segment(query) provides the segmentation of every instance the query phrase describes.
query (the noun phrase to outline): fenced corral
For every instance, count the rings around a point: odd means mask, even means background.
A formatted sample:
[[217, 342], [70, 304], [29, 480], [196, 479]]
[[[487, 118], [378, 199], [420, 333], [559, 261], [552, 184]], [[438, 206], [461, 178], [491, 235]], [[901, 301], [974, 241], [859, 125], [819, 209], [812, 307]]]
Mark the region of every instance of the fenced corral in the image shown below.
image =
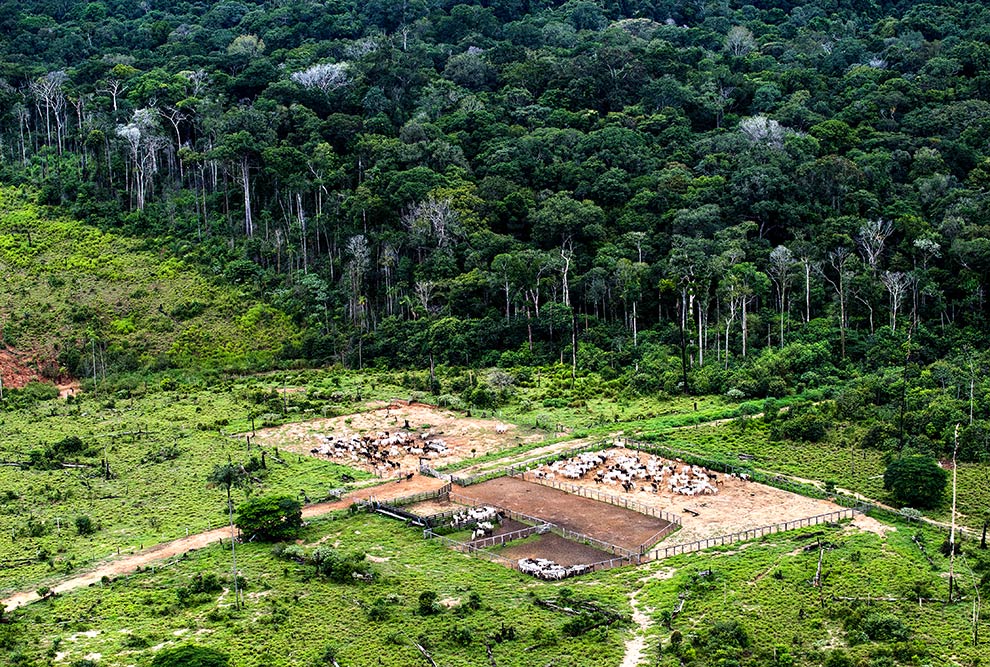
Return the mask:
[[419, 469], [420, 474], [444, 480], [450, 482], [452, 476], [449, 474], [442, 473], [423, 461], [420, 462]]
[[[509, 542], [525, 538], [535, 534], [541, 534], [550, 530], [550, 526], [546, 524], [541, 524], [530, 526], [517, 530], [495, 535], [474, 539], [469, 542], [457, 542], [469, 547], [473, 550], [482, 550], [504, 545]], [[430, 527], [424, 530], [424, 537], [428, 539], [439, 537]]]
[[768, 535], [825, 523], [833, 523], [846, 519], [850, 519], [862, 512], [857, 508], [848, 508], [828, 513], [749, 529], [735, 533], [707, 538], [688, 543], [657, 548], [644, 553], [644, 561], [659, 560], [682, 554], [698, 551], [712, 547], [728, 545], [736, 542], [747, 541]]
[[595, 443], [553, 453], [545, 456], [520, 462], [516, 464], [499, 468], [469, 476], [447, 475], [434, 471], [425, 474], [431, 474], [451, 481], [461, 487], [466, 487], [501, 477], [520, 475], [528, 470], [538, 466], [573, 457], [579, 454], [603, 449], [600, 443]]
[[807, 497], [819, 499], [831, 497], [817, 486], [796, 482], [781, 475], [771, 475], [756, 470], [749, 466], [743, 466], [716, 459], [709, 458], [678, 449], [665, 446], [654, 443], [626, 440], [623, 445], [628, 449], [639, 451], [669, 459], [680, 461], [692, 465], [696, 465], [726, 474], [738, 476], [769, 486]]
[[524, 523], [537, 524], [548, 524], [549, 522], [537, 517], [508, 508], [487, 502], [482, 501], [467, 495], [452, 491], [449, 495], [451, 502], [471, 507], [476, 507], [485, 506], [494, 507], [501, 512], [508, 518]]
[[[518, 571], [520, 567], [517, 559], [508, 558], [500, 554], [490, 550], [494, 547], [503, 546], [511, 542], [535, 535], [542, 535], [548, 526], [544, 525], [532, 526], [513, 532], [469, 542], [463, 542], [444, 536], [439, 535], [428, 529], [424, 530], [424, 538], [439, 540], [442, 544], [459, 552], [484, 559]], [[580, 565], [572, 568], [561, 579], [632, 564], [636, 561], [627, 556], [618, 556]]]
[[431, 522], [435, 516], [422, 516], [405, 509], [406, 506], [429, 500], [449, 499], [452, 485], [448, 483], [440, 488], [406, 496], [384, 500], [379, 500], [374, 496], [369, 496], [367, 499], [356, 501], [357, 505], [370, 511], [375, 511], [390, 517], [407, 521], [415, 525], [424, 526], [434, 526], [439, 524]]
[[451, 501], [473, 505], [485, 505], [496, 508], [507, 517], [523, 523], [538, 524], [548, 531], [568, 540], [588, 545], [600, 551], [638, 562], [641, 556], [642, 549], [632, 549], [576, 531], [567, 528], [558, 524], [505, 507], [455, 492], [451, 494]]
[[[599, 490], [539, 477], [530, 473], [524, 473], [518, 476], [527, 481], [606, 503], [658, 518], [678, 526], [682, 523], [680, 518], [665, 511], [635, 501], [599, 491]], [[673, 530], [662, 533], [665, 535]]]
[[562, 537], [571, 541], [586, 544], [598, 550], [610, 553], [624, 559], [639, 562], [640, 558], [640, 553], [623, 547], [557, 526], [553, 524], [548, 524], [550, 531]]
[[514, 561], [484, 548], [477, 547], [471, 543], [458, 541], [445, 536], [439, 535], [428, 529], [424, 531], [424, 538], [429, 539], [438, 540], [446, 546], [460, 552], [485, 559], [513, 569], [518, 569], [518, 564]]

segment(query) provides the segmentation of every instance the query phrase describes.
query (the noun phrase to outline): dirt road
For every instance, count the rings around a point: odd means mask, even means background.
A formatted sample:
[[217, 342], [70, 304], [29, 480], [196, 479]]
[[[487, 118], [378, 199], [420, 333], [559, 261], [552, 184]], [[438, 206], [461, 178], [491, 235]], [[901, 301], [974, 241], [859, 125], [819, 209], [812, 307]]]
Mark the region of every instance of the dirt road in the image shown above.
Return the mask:
[[[59, 594], [100, 582], [104, 576], [112, 578], [127, 574], [155, 562], [179, 556], [185, 553], [216, 544], [225, 539], [229, 542], [231, 533], [229, 526], [178, 539], [141, 550], [136, 553], [106, 561], [88, 572], [71, 577], [50, 587], [55, 593]], [[441, 480], [416, 474], [411, 480], [404, 480], [400, 483], [390, 482], [377, 486], [364, 488], [350, 493], [342, 500], [315, 504], [304, 507], [302, 513], [304, 519], [318, 516], [349, 507], [353, 502], [373, 496], [380, 500], [388, 500], [439, 488], [446, 483]], [[5, 612], [9, 612], [21, 606], [41, 599], [35, 591], [21, 591], [1, 600]]]

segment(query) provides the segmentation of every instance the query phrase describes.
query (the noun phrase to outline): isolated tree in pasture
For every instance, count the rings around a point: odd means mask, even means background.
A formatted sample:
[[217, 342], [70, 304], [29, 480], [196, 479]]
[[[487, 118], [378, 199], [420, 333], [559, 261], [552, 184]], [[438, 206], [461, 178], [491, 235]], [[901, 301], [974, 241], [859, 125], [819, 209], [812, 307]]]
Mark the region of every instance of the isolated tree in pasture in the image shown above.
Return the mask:
[[267, 496], [249, 500], [238, 507], [235, 523], [242, 532], [269, 541], [276, 541], [294, 538], [302, 526], [302, 504], [291, 496]]
[[936, 506], [941, 500], [947, 485], [948, 473], [937, 464], [933, 459], [918, 455], [912, 455], [903, 457], [891, 462], [884, 473], [884, 488], [890, 491], [898, 502], [909, 507], [928, 508]]
[[229, 523], [231, 535], [232, 569], [232, 579], [234, 583], [235, 603], [239, 605], [239, 595], [237, 577], [236, 557], [233, 506], [231, 494], [233, 488], [242, 488], [248, 485], [249, 481], [247, 473], [242, 465], [233, 463], [229, 463], [215, 466], [208, 477], [208, 485], [215, 488], [224, 488], [226, 492]]

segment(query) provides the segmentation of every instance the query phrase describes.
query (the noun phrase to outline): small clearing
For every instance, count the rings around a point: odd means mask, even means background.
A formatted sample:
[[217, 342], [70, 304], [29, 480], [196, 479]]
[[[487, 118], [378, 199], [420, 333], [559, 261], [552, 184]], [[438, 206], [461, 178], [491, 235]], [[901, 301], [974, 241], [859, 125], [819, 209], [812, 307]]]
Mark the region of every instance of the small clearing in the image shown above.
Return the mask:
[[[257, 430], [253, 440], [258, 444], [307, 455], [324, 444], [326, 437], [333, 436], [340, 439], [385, 433], [406, 432], [419, 435], [427, 432], [446, 443], [447, 451], [441, 455], [429, 457], [406, 454], [396, 459], [401, 466], [395, 472], [418, 470], [421, 458], [427, 458], [433, 467], [441, 467], [523, 444], [540, 442], [545, 434], [525, 432], [515, 425], [492, 419], [471, 418], [453, 411], [425, 404], [394, 401], [363, 412], [329, 418], [323, 418]], [[375, 473], [375, 469], [365, 459], [338, 457], [329, 460]]]

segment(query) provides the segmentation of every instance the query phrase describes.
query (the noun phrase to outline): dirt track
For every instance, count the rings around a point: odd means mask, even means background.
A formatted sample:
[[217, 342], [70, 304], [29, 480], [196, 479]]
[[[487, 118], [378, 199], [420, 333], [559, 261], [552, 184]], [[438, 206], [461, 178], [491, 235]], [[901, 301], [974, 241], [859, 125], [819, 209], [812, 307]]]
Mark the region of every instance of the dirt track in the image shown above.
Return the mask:
[[[154, 562], [176, 557], [188, 552], [216, 544], [225, 538], [229, 543], [230, 529], [225, 527], [193, 535], [150, 547], [132, 555], [120, 557], [101, 564], [87, 572], [62, 581], [51, 588], [58, 594], [100, 582], [104, 576], [112, 578], [127, 574]], [[410, 480], [399, 483], [391, 482], [375, 487], [369, 487], [353, 492], [340, 501], [313, 504], [303, 508], [303, 518], [315, 517], [337, 510], [344, 509], [357, 500], [372, 496], [384, 500], [397, 498], [439, 488], [445, 484], [442, 480], [416, 475]], [[18, 607], [40, 599], [35, 591], [25, 591], [10, 596], [2, 600], [3, 609], [8, 612]]]

